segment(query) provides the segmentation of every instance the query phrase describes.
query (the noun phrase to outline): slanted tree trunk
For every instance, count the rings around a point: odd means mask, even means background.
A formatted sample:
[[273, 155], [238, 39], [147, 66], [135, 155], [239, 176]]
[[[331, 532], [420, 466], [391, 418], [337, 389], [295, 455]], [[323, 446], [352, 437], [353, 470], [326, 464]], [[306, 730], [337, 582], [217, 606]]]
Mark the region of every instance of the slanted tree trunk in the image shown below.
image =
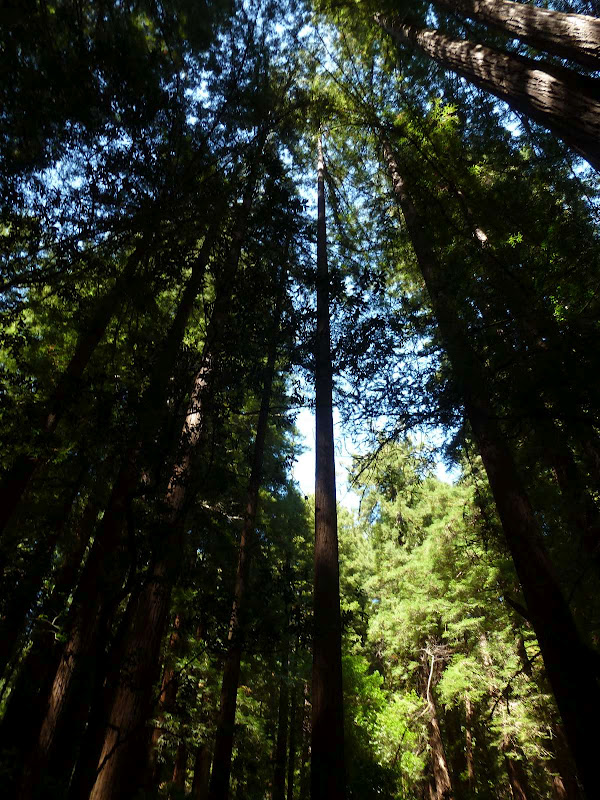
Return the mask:
[[340, 601], [333, 421], [332, 414], [332, 364], [330, 348], [329, 300], [324, 178], [325, 168], [320, 135], [318, 145], [318, 216], [317, 239], [317, 329], [315, 350], [316, 428], [315, 535], [314, 620], [312, 700], [311, 783], [311, 800], [343, 800], [346, 794], [344, 752]]
[[538, 639], [550, 684], [554, 693], [581, 782], [591, 798], [597, 784], [596, 749], [588, 733], [600, 716], [600, 693], [592, 660], [580, 636], [549, 559], [531, 505], [519, 478], [513, 460], [498, 424], [487, 391], [487, 378], [463, 329], [458, 309], [426, 232], [426, 227], [417, 212], [389, 141], [383, 141], [383, 149], [395, 192], [400, 204], [445, 346], [464, 400], [465, 410], [483, 461], [507, 542], [523, 592], [534, 631]]
[[[247, 491], [245, 515], [241, 534], [233, 604], [228, 635], [228, 649], [225, 659], [221, 691], [209, 794], [210, 800], [224, 800], [228, 798], [237, 695], [244, 642], [245, 607], [253, 550], [256, 545], [254, 531], [262, 474], [263, 460], [276, 358], [279, 324], [280, 308], [278, 299], [275, 317], [275, 327], [270, 341], [257, 426], [251, 473]], [[282, 291], [285, 284], [285, 276], [281, 286]]]
[[151, 787], [160, 784], [156, 750], [162, 733], [162, 726], [166, 713], [172, 713], [175, 706], [179, 684], [178, 675], [175, 668], [175, 661], [181, 649], [181, 617], [178, 613], [174, 619], [172, 632], [169, 641], [169, 650], [166, 659], [158, 702], [159, 713], [157, 722], [152, 733], [148, 760], [149, 766], [149, 780]]
[[508, 778], [511, 789], [513, 800], [528, 800], [529, 796], [529, 790], [527, 776], [521, 759], [515, 758], [511, 755], [513, 745], [509, 737], [505, 735], [502, 745], [502, 749]]
[[[94, 313], [88, 325], [79, 337], [73, 354], [65, 371], [60, 377], [46, 404], [45, 408], [39, 412], [39, 425], [43, 441], [42, 445], [47, 448], [49, 440], [77, 394], [83, 373], [102, 338], [115, 311], [140, 263], [148, 253], [154, 230], [144, 236], [128, 258], [122, 273], [111, 290], [99, 300]], [[44, 456], [24, 454], [17, 458], [14, 464], [4, 477], [0, 490], [0, 535], [4, 532], [22, 498], [35, 472], [44, 461]]]
[[[23, 800], [29, 796], [31, 788], [26, 788], [35, 777], [44, 771], [57, 737], [61, 731], [68, 731], [68, 710], [80, 709], [85, 700], [85, 694], [73, 701], [73, 687], [78, 675], [85, 669], [92, 683], [97, 661], [93, 653], [102, 621], [110, 618], [127, 570], [127, 564], [120, 547], [130, 495], [137, 483], [139, 470], [138, 459], [142, 445], [137, 444], [128, 450], [114, 485], [72, 603], [66, 627], [70, 633], [50, 693], [47, 713], [41, 728], [38, 744], [26, 764], [23, 794]], [[183, 293], [174, 319], [153, 369], [149, 386], [140, 415], [139, 435], [146, 441], [152, 438], [161, 419], [160, 410], [168, 385], [168, 379], [196, 297], [201, 288], [207, 261], [220, 221], [209, 230], [192, 270], [192, 275]]]
[[377, 23], [398, 41], [411, 43], [437, 62], [506, 102], [515, 110], [523, 113], [549, 129], [586, 159], [595, 169], [600, 169], [600, 102], [598, 98], [599, 84], [565, 69], [558, 70], [553, 66], [511, 54], [465, 40], [456, 40], [436, 30], [422, 28], [406, 23], [395, 24], [376, 14]]
[[600, 19], [581, 14], [567, 13], [541, 8], [535, 5], [507, 0], [433, 0], [436, 6], [469, 17], [499, 30], [511, 37], [515, 37], [541, 51], [545, 51], [596, 70], [600, 69]]
[[437, 710], [433, 695], [433, 680], [435, 672], [436, 655], [427, 648], [427, 654], [429, 661], [426, 677], [425, 690], [425, 699], [427, 704], [428, 726], [432, 780], [430, 784], [430, 795], [433, 800], [453, 800], [453, 790], [439, 723]]
[[211, 379], [227, 305], [240, 257], [247, 217], [249, 213], [255, 183], [252, 179], [245, 194], [225, 271], [221, 276], [221, 291], [217, 290], [217, 296], [202, 358], [202, 365], [196, 376], [180, 438], [181, 454], [173, 466], [164, 504], [166, 510], [163, 524], [165, 528], [150, 576], [138, 599], [122, 662], [123, 678], [116, 689], [98, 765], [98, 775], [89, 800], [116, 800], [134, 795], [147, 773], [148, 738], [145, 729], [146, 722], [152, 711], [152, 689], [159, 667], [160, 648], [168, 614], [172, 589], [176, 581], [183, 553], [183, 528], [185, 505], [188, 500], [187, 492], [194, 454], [202, 439], [204, 426], [203, 403]]
[[[0, 675], [2, 675], [14, 651], [19, 637], [25, 628], [29, 616], [43, 593], [44, 582], [50, 572], [55, 549], [63, 537], [71, 511], [82, 488], [89, 466], [87, 460], [80, 469], [77, 477], [63, 504], [57, 523], [41, 542], [32, 560], [27, 566], [25, 573], [11, 593], [0, 627]], [[9, 587], [5, 585], [5, 590], [8, 594]]]

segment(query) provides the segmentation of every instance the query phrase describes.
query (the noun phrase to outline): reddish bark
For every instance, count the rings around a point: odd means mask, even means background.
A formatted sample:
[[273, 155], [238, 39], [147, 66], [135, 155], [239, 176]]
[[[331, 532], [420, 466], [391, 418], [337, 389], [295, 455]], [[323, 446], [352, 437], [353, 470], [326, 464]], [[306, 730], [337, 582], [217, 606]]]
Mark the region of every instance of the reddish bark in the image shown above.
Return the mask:
[[318, 182], [317, 274], [317, 328], [315, 353], [316, 431], [314, 626], [313, 649], [311, 773], [311, 800], [343, 800], [346, 794], [344, 753], [340, 602], [333, 422], [332, 413], [332, 364], [330, 348], [329, 307], [329, 281], [327, 255], [324, 177], [325, 170], [321, 142], [319, 137]]
[[390, 145], [386, 140], [383, 149], [395, 192], [398, 198], [450, 360], [463, 395], [466, 412], [486, 470], [496, 505], [546, 667], [546, 672], [564, 723], [565, 731], [582, 783], [592, 797], [596, 783], [595, 748], [587, 732], [600, 715], [600, 696], [593, 663], [580, 636], [549, 559], [532, 508], [496, 419], [487, 391], [487, 378], [463, 328], [455, 298], [451, 295], [422, 220], [417, 212]]

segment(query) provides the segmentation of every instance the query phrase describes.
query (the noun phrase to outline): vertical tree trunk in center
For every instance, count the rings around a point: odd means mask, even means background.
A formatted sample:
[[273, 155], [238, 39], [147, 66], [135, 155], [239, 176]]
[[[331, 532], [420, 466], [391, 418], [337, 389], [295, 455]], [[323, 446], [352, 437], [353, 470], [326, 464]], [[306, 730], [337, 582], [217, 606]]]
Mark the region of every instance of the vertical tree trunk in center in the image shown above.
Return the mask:
[[332, 408], [332, 365], [330, 347], [329, 308], [329, 281], [327, 260], [324, 179], [324, 165], [321, 141], [319, 136], [318, 149], [317, 306], [317, 329], [315, 353], [316, 381], [316, 471], [315, 498], [315, 553], [312, 718], [311, 800], [337, 800], [345, 797], [345, 782], [341, 648], [341, 632], [335, 474]]

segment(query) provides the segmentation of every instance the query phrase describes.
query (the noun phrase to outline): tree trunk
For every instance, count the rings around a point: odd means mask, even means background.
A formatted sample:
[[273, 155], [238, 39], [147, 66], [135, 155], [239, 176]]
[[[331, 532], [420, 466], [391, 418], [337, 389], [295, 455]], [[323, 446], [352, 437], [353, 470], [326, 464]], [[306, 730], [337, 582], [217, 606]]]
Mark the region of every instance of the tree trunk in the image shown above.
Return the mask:
[[578, 788], [576, 775], [562, 726], [556, 725], [554, 729], [554, 735], [547, 745], [553, 757], [550, 763], [554, 774], [552, 778], [552, 786], [553, 800], [581, 800], [581, 795]]
[[467, 771], [467, 783], [469, 792], [473, 792], [475, 781], [475, 773], [473, 749], [473, 706], [468, 694], [465, 694], [465, 751]]
[[297, 687], [295, 683], [292, 686], [290, 695], [290, 729], [288, 759], [287, 790], [287, 800], [293, 800], [294, 796], [295, 765], [296, 759], [297, 735]]
[[172, 780], [173, 785], [178, 791], [178, 795], [182, 796], [185, 791], [185, 787], [187, 772], [187, 765], [188, 751], [185, 741], [180, 741], [177, 748], [176, 756]]
[[311, 732], [310, 728], [311, 718], [311, 708], [309, 700], [309, 686], [305, 682], [303, 693], [303, 701], [301, 715], [301, 738], [302, 744], [301, 748], [300, 771], [299, 800], [308, 800], [310, 791], [310, 750]]
[[210, 748], [207, 744], [201, 744], [196, 751], [192, 789], [191, 796], [192, 800], [207, 800], [208, 796], [209, 785], [212, 756]]
[[[263, 460], [276, 358], [280, 310], [280, 302], [278, 298], [275, 316], [275, 326], [271, 338], [264, 380], [254, 448], [252, 468], [247, 491], [245, 515], [241, 534], [233, 604], [228, 636], [228, 649], [225, 659], [209, 794], [211, 800], [224, 800], [228, 798], [237, 695], [243, 646], [244, 629], [245, 599], [248, 586], [251, 562], [255, 545], [254, 528], [258, 505], [262, 473]], [[281, 286], [282, 292], [285, 284], [285, 277]]]
[[380, 15], [376, 15], [376, 22], [396, 40], [413, 44], [444, 67], [457, 73], [484, 90], [492, 93], [514, 109], [527, 115], [550, 130], [578, 152], [596, 169], [600, 169], [600, 105], [597, 82], [534, 60], [502, 52], [492, 48], [465, 40], [455, 40], [436, 30], [420, 28], [409, 24], [393, 24]]
[[288, 686], [289, 658], [289, 637], [287, 629], [284, 634], [284, 649], [281, 666], [282, 672], [280, 680], [278, 714], [278, 723], [274, 765], [274, 774], [272, 790], [272, 800], [285, 800], [286, 754], [287, 749], [289, 690]]
[[435, 656], [431, 653], [426, 685], [425, 698], [427, 704], [429, 740], [431, 763], [431, 768], [433, 779], [430, 785], [430, 793], [432, 800], [452, 800], [453, 793], [449, 770], [439, 724], [437, 711], [432, 692], [432, 682], [434, 674]]
[[159, 713], [157, 723], [152, 733], [148, 760], [149, 766], [149, 782], [152, 787], [158, 786], [160, 782], [159, 767], [156, 756], [156, 751], [162, 732], [162, 726], [166, 713], [172, 713], [175, 706], [178, 689], [178, 674], [175, 669], [175, 661], [181, 648], [181, 617], [178, 613], [174, 619], [172, 632], [169, 641], [169, 650], [163, 674], [158, 702]]
[[565, 13], [511, 0], [434, 0], [435, 5], [447, 10], [461, 14], [500, 30], [511, 38], [515, 37], [537, 49], [565, 58], [595, 70], [600, 70], [600, 19], [581, 14]]
[[443, 280], [441, 268], [426, 233], [426, 227], [417, 213], [389, 142], [383, 144], [385, 158], [432, 304], [446, 349], [464, 399], [465, 409], [486, 470], [496, 505], [546, 667], [546, 671], [562, 717], [567, 738], [576, 763], [580, 778], [590, 797], [594, 796], [596, 781], [596, 749], [587, 732], [600, 716], [600, 694], [592, 661], [581, 639], [550, 562], [530, 503], [517, 474], [516, 469], [486, 392], [486, 375], [472, 350], [466, 333], [463, 329], [455, 300]]
[[522, 760], [511, 757], [511, 742], [509, 737], [505, 736], [502, 745], [502, 751], [504, 755], [505, 764], [508, 778], [511, 789], [513, 800], [528, 800], [529, 794], [529, 790], [526, 772], [524, 769]]
[[[43, 595], [44, 582], [50, 572], [55, 549], [62, 538], [72, 509], [83, 486], [89, 465], [85, 461], [63, 505], [54, 529], [42, 539], [37, 551], [21, 579], [13, 589], [0, 625], [0, 675], [2, 675], [12, 655], [19, 637], [26, 627], [27, 620]], [[8, 595], [9, 587], [5, 585], [4, 590]]]
[[183, 554], [183, 526], [186, 503], [190, 500], [188, 489], [194, 454], [204, 434], [203, 401], [211, 379], [223, 322], [240, 258], [243, 240], [256, 182], [256, 167], [251, 174], [237, 219], [226, 264], [220, 277], [221, 289], [217, 294], [202, 358], [202, 365], [196, 376], [180, 438], [181, 454], [173, 466], [164, 504], [166, 509], [164, 522], [165, 534], [161, 539], [151, 578], [140, 595], [122, 664], [124, 676], [116, 691], [98, 767], [98, 776], [89, 800], [116, 800], [134, 795], [147, 772], [148, 737], [145, 732], [145, 724], [152, 711], [152, 687], [158, 671], [161, 643], [170, 603], [171, 591], [175, 583]]
[[[80, 584], [73, 600], [67, 624], [70, 635], [61, 660], [50, 696], [47, 716], [42, 726], [37, 751], [27, 769], [29, 780], [45, 768], [57, 734], [68, 727], [66, 709], [70, 707], [73, 683], [86, 662], [93, 677], [96, 659], [90, 659], [102, 620], [112, 616], [112, 609], [127, 570], [119, 549], [130, 496], [138, 481], [139, 457], [142, 446], [139, 442], [128, 450], [112, 490], [110, 498], [81, 577]], [[168, 379], [196, 297], [202, 285], [206, 265], [220, 223], [215, 223], [207, 234], [181, 299], [174, 319], [153, 370], [141, 412], [138, 436], [146, 442], [152, 438], [161, 420], [160, 410], [168, 387]]]
[[316, 380], [316, 446], [314, 616], [312, 701], [311, 784], [311, 800], [343, 800], [345, 796], [344, 725], [342, 683], [340, 602], [333, 420], [332, 415], [332, 363], [330, 349], [329, 300], [324, 178], [325, 169], [320, 136], [318, 142], [318, 217], [317, 240], [317, 328], [315, 352]]
[[[154, 235], [153, 231], [149, 234], [145, 235], [129, 257], [122, 273], [111, 290], [98, 302], [95, 312], [86, 329], [79, 337], [73, 354], [67, 367], [50, 396], [44, 409], [39, 414], [39, 424], [44, 445], [48, 447], [48, 442], [65, 413], [69, 408], [78, 391], [83, 373], [102, 338], [111, 319], [141, 261], [150, 247], [147, 239]], [[44, 457], [30, 454], [23, 454], [17, 458], [13, 466], [6, 474], [0, 488], [0, 536], [4, 532], [24, 494], [35, 472], [44, 461]]]

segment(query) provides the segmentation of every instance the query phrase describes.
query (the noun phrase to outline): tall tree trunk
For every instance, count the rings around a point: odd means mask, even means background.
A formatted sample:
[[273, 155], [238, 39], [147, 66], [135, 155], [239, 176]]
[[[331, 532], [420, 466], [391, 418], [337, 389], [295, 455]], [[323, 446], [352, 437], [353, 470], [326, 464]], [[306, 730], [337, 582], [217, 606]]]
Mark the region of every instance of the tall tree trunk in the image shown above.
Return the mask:
[[325, 169], [320, 135], [318, 141], [318, 216], [317, 239], [317, 327], [315, 351], [316, 430], [314, 626], [313, 651], [311, 771], [311, 800], [343, 800], [345, 796], [344, 725], [342, 684], [341, 633], [334, 444], [332, 408], [332, 364], [330, 348], [329, 295], [324, 177]]
[[[278, 299], [275, 315], [275, 326], [271, 336], [258, 419], [251, 472], [247, 492], [245, 513], [240, 542], [232, 611], [228, 635], [228, 647], [224, 666], [209, 795], [211, 800], [224, 800], [228, 797], [236, 706], [241, 662], [244, 644], [245, 603], [253, 551], [256, 546], [254, 531], [262, 474], [263, 460], [276, 358], [279, 327], [280, 303]], [[282, 292], [285, 284], [284, 276], [281, 287]]]
[[287, 628], [284, 634], [284, 649], [281, 666], [282, 672], [280, 679], [279, 694], [277, 736], [274, 763], [274, 775], [272, 789], [272, 800], [285, 800], [286, 754], [287, 748], [289, 692], [288, 682], [289, 664], [289, 636]]
[[209, 788], [210, 773], [212, 758], [211, 750], [208, 744], [202, 744], [197, 749], [195, 758], [194, 771], [191, 796], [192, 800], [207, 800]]
[[473, 707], [469, 695], [465, 693], [465, 751], [467, 771], [467, 784], [469, 792], [473, 792], [475, 783], [475, 766], [473, 750]]
[[434, 0], [435, 5], [444, 9], [464, 15], [497, 29], [511, 37], [515, 37], [541, 51], [545, 51], [596, 70], [600, 70], [600, 19], [581, 14], [565, 13], [511, 0]]
[[[139, 470], [138, 460], [142, 445], [138, 443], [128, 450], [116, 480], [72, 603], [66, 627], [70, 633], [56, 675], [49, 699], [48, 711], [42, 725], [38, 745], [28, 762], [23, 792], [23, 800], [29, 796], [30, 788], [25, 789], [45, 767], [60, 731], [68, 730], [68, 709], [79, 708], [84, 699], [80, 697], [75, 707], [72, 701], [74, 683], [86, 664], [92, 682], [97, 660], [90, 655], [94, 650], [102, 620], [110, 618], [127, 570], [127, 565], [120, 550], [126, 514], [131, 494], [137, 483]], [[205, 269], [219, 223], [215, 223], [208, 233], [192, 269], [192, 274], [184, 290], [174, 319], [153, 369], [149, 385], [140, 414], [139, 437], [148, 442], [154, 434], [162, 416], [156, 410], [161, 408], [168, 386], [168, 379], [196, 297], [202, 285]]]
[[505, 764], [508, 778], [511, 789], [513, 800], [528, 800], [529, 796], [529, 792], [527, 776], [523, 766], [522, 760], [514, 758], [511, 754], [512, 744], [509, 736], [505, 736], [502, 745], [502, 751], [504, 755]]
[[308, 800], [310, 792], [310, 753], [311, 731], [310, 727], [311, 719], [311, 708], [309, 700], [309, 688], [307, 683], [305, 683], [302, 709], [301, 716], [302, 714], [301, 726], [302, 740], [300, 764], [300, 773], [299, 800]]
[[562, 726], [556, 725], [553, 732], [554, 734], [547, 746], [553, 757], [550, 763], [554, 774], [552, 780], [552, 786], [553, 800], [580, 800], [581, 798], [572, 761]]
[[[73, 354], [65, 371], [60, 377], [43, 410], [39, 412], [39, 425], [43, 439], [41, 444], [47, 449], [49, 440], [77, 394], [83, 373], [102, 338], [115, 311], [140, 263], [149, 251], [149, 240], [154, 235], [154, 231], [144, 236], [129, 257], [123, 270], [112, 289], [98, 301], [95, 311], [87, 327], [79, 337]], [[17, 458], [14, 464], [4, 477], [0, 490], [0, 536], [4, 532], [36, 471], [45, 459], [42, 455], [23, 454]]]
[[160, 783], [156, 749], [160, 739], [165, 718], [165, 714], [172, 713], [176, 703], [178, 688], [178, 674], [175, 669], [175, 661], [181, 649], [181, 617], [178, 613], [174, 618], [173, 629], [169, 641], [169, 649], [166, 659], [158, 702], [158, 720], [152, 733], [148, 760], [149, 766], [149, 781], [152, 787]]
[[526, 58], [510, 54], [466, 40], [453, 39], [436, 30], [420, 28], [406, 23], [393, 24], [378, 13], [375, 21], [397, 41], [411, 43], [446, 68], [451, 70], [508, 103], [512, 108], [527, 115], [549, 129], [583, 156], [595, 169], [600, 169], [600, 102], [598, 98], [598, 83], [565, 70]]
[[[118, 800], [135, 794], [147, 771], [148, 738], [144, 728], [153, 708], [152, 689], [158, 670], [161, 643], [168, 613], [171, 595], [183, 557], [183, 527], [186, 505], [192, 498], [187, 486], [193, 470], [194, 455], [204, 435], [203, 403], [210, 383], [221, 340], [223, 323], [227, 315], [228, 300], [232, 293], [258, 173], [254, 164], [238, 214], [227, 260], [221, 276], [202, 359], [202, 366], [196, 375], [180, 440], [181, 453], [173, 467], [164, 505], [166, 509], [164, 522], [165, 534], [161, 539], [151, 576], [139, 598], [122, 663], [124, 677], [116, 690], [98, 766], [98, 776], [89, 800]], [[267, 131], [262, 131], [260, 153], [264, 145]]]
[[[39, 602], [39, 598], [43, 593], [44, 582], [51, 570], [52, 560], [56, 547], [63, 537], [71, 511], [83, 486], [89, 465], [86, 460], [80, 469], [77, 477], [63, 504], [58, 520], [53, 529], [41, 540], [41, 544], [21, 579], [12, 591], [0, 624], [0, 675], [4, 672], [20, 635], [24, 631], [29, 615]], [[9, 587], [5, 585], [4, 589], [8, 593]]]
[[173, 785], [178, 791], [179, 796], [182, 796], [185, 791], [185, 787], [187, 772], [187, 766], [188, 752], [186, 743], [182, 740], [178, 744], [173, 772], [172, 781]]
[[[297, 733], [297, 685], [293, 682], [290, 694], [290, 728], [288, 758], [287, 783], [287, 800], [293, 800], [294, 796], [295, 767], [296, 763]], [[295, 658], [292, 663], [294, 665]], [[294, 674], [292, 670], [292, 678]]]
[[463, 396], [465, 408], [488, 478], [502, 525], [545, 664], [547, 675], [558, 705], [581, 781], [590, 797], [594, 796], [596, 782], [595, 747], [587, 732], [600, 716], [600, 694], [592, 661], [580, 636], [549, 559], [531, 505], [519, 478], [487, 393], [487, 379], [463, 329], [455, 299], [450, 292], [422, 221], [416, 210], [389, 142], [384, 141], [383, 148], [395, 192], [400, 204], [452, 367]]
[[427, 654], [430, 659], [425, 688], [425, 698], [427, 705], [429, 741], [430, 748], [431, 768], [433, 779], [430, 785], [430, 793], [432, 800], [453, 800], [453, 791], [444, 747], [435, 703], [432, 690], [432, 685], [435, 668], [435, 655], [428, 650]]

